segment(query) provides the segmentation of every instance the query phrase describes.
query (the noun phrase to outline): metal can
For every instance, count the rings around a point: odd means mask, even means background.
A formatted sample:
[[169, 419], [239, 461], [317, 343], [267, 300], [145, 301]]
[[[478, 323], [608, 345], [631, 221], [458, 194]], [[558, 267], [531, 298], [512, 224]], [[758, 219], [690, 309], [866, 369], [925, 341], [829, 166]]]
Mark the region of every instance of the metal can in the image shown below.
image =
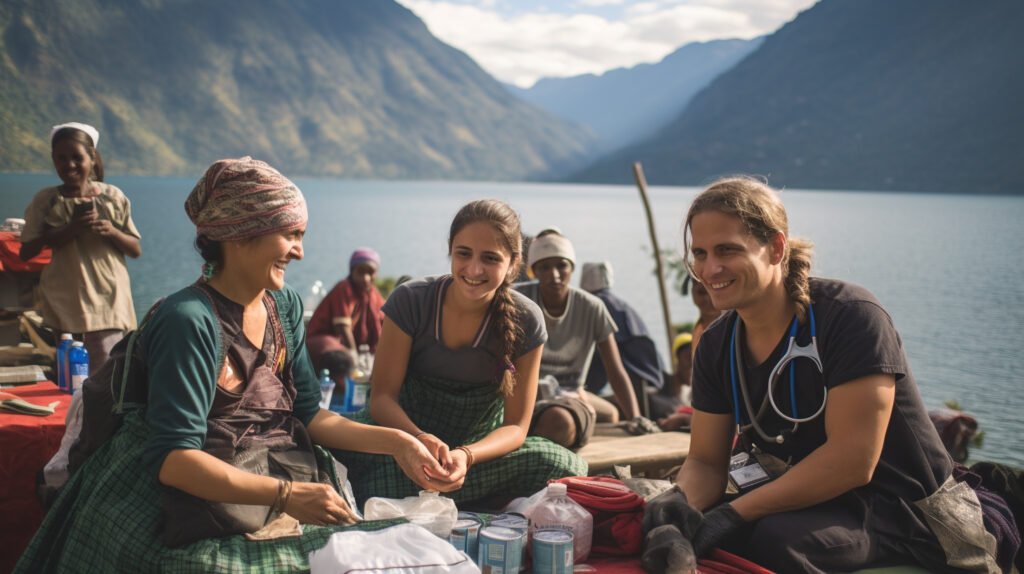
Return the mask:
[[529, 522], [527, 518], [521, 514], [511, 513], [505, 513], [493, 517], [488, 525], [493, 526], [499, 526], [516, 529], [526, 533], [529, 529]]
[[459, 518], [456, 522], [449, 536], [448, 540], [457, 550], [461, 550], [471, 557], [474, 561], [478, 560], [478, 538], [481, 525], [481, 521], [475, 517], [462, 518], [463, 513], [459, 513]]
[[541, 529], [533, 532], [532, 537], [532, 571], [537, 574], [571, 574], [574, 568], [573, 549], [573, 542], [574, 536], [571, 531], [559, 529]]
[[479, 552], [477, 563], [483, 574], [514, 574], [520, 571], [522, 553], [524, 546], [525, 534], [518, 530], [497, 526], [490, 526], [480, 529], [478, 537]]
[[523, 541], [520, 572], [525, 572], [529, 570], [528, 535], [529, 537], [529, 520], [523, 515], [516, 513], [505, 513], [494, 516], [490, 521], [489, 526], [497, 526], [514, 529], [523, 533], [524, 537]]

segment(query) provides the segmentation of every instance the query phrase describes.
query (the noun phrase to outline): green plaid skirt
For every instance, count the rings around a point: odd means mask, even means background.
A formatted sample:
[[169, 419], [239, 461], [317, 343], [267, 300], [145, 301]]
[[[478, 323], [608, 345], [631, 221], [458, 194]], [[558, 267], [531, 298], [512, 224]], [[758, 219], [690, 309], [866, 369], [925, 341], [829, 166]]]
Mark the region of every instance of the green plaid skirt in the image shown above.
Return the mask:
[[[493, 384], [476, 385], [408, 375], [400, 390], [399, 403], [409, 417], [419, 428], [432, 433], [452, 448], [477, 441], [502, 424], [504, 399]], [[475, 464], [469, 469], [462, 489], [444, 494], [458, 502], [475, 501], [497, 495], [513, 497], [530, 495], [543, 488], [549, 480], [569, 476], [587, 476], [588, 464], [575, 453], [541, 437], [527, 437], [521, 447], [497, 459]], [[391, 456], [332, 450], [335, 457], [347, 467], [357, 502], [361, 507], [369, 497], [401, 498], [416, 495], [421, 488], [407, 477]], [[365, 409], [349, 416], [358, 422], [376, 424]]]
[[[349, 526], [320, 527], [303, 524], [303, 536], [266, 541], [250, 541], [239, 535], [207, 539], [176, 549], [166, 547], [162, 540], [163, 514], [162, 487], [153, 475], [143, 469], [138, 459], [147, 441], [149, 429], [138, 413], [130, 413], [114, 437], [95, 452], [67, 483], [16, 567], [14, 573], [34, 574], [46, 572], [204, 573], [309, 572], [309, 553], [323, 547], [333, 532], [353, 529], [376, 530], [404, 521], [378, 521]], [[337, 489], [337, 475], [326, 451], [317, 447], [318, 461]]]

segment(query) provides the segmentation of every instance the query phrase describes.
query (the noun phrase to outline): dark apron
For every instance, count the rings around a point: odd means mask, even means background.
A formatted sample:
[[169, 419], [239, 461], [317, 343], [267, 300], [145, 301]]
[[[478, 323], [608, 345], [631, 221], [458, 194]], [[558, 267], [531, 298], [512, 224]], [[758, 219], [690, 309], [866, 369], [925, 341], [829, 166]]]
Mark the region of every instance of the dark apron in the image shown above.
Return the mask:
[[[269, 329], [263, 351], [264, 361], [253, 369], [240, 396], [217, 387], [213, 406], [207, 420], [207, 434], [202, 450], [239, 469], [254, 474], [300, 482], [316, 482], [318, 474], [312, 442], [304, 425], [293, 416], [293, 405], [296, 392], [288, 372], [284, 368], [284, 337], [273, 298], [266, 294]], [[172, 547], [184, 545], [202, 539], [257, 531], [278, 516], [269, 506], [222, 503], [199, 498], [174, 488], [168, 488], [164, 497], [166, 523], [164, 533], [165, 544]]]

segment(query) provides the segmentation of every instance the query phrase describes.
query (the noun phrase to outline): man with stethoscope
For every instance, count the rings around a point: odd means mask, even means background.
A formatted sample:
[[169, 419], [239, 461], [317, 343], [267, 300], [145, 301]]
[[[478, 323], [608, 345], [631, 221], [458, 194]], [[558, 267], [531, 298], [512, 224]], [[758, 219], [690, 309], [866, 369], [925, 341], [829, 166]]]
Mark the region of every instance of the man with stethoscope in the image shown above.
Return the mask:
[[692, 275], [707, 288], [716, 309], [728, 309], [704, 334], [696, 351], [693, 381], [693, 418], [689, 453], [672, 489], [649, 502], [644, 521], [645, 540], [644, 567], [652, 572], [688, 572], [695, 557], [720, 545], [779, 573], [847, 572], [871, 566], [918, 563], [933, 572], [997, 572], [995, 539], [985, 531], [975, 491], [951, 479], [952, 463], [928, 417], [909, 368], [900, 338], [880, 302], [864, 288], [834, 280], [810, 278], [811, 243], [789, 237], [785, 209], [773, 188], [751, 178], [731, 178], [715, 182], [695, 199], [686, 218], [684, 241]]

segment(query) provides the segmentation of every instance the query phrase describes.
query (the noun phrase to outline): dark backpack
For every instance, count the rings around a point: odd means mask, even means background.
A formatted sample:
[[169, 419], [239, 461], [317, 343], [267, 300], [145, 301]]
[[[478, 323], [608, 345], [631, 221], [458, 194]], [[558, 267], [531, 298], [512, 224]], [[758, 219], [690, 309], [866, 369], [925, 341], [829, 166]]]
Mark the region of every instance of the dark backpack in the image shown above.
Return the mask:
[[114, 435], [121, 425], [127, 412], [140, 409], [145, 405], [148, 389], [148, 372], [138, 339], [152, 315], [163, 300], [161, 299], [149, 310], [136, 330], [128, 332], [112, 349], [108, 359], [98, 371], [87, 378], [82, 387], [83, 411], [82, 429], [76, 442], [71, 446], [68, 456], [68, 476], [73, 475], [89, 456]]

